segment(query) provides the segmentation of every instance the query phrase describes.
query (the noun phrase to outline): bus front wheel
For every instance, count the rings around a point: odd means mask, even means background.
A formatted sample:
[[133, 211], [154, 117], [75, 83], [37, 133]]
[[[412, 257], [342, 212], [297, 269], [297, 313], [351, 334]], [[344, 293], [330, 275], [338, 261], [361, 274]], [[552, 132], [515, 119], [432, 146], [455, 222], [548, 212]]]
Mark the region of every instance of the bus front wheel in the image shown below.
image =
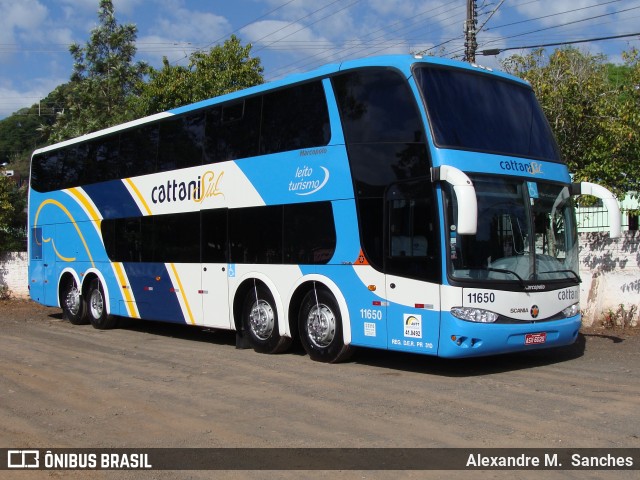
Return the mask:
[[94, 328], [101, 330], [109, 329], [114, 327], [116, 323], [116, 318], [108, 314], [105, 299], [104, 290], [99, 280], [97, 278], [91, 282], [88, 293], [86, 303], [87, 303], [88, 315], [90, 322]]
[[243, 305], [242, 318], [244, 332], [248, 335], [251, 345], [256, 352], [263, 353], [278, 353], [287, 349], [291, 343], [291, 338], [286, 337], [279, 335], [279, 327], [277, 311], [274, 299], [268, 288], [262, 285], [255, 285], [246, 294]]
[[299, 320], [299, 328], [301, 343], [312, 360], [329, 363], [336, 363], [347, 360], [352, 355], [352, 348], [344, 343], [342, 321], [339, 307], [332, 293], [323, 288], [313, 289], [304, 298], [300, 309]]

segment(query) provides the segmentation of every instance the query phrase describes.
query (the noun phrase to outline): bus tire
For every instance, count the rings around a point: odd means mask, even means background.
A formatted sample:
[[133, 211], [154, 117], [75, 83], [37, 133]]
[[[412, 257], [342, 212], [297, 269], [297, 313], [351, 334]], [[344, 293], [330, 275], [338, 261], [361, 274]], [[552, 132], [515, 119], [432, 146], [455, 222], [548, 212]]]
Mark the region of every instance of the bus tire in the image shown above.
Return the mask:
[[347, 360], [353, 352], [352, 346], [344, 345], [342, 321], [340, 310], [333, 294], [324, 288], [318, 288], [308, 292], [302, 302], [299, 315], [299, 330], [301, 343], [312, 360], [327, 363], [337, 363]]
[[291, 345], [291, 338], [279, 335], [279, 321], [274, 299], [268, 288], [258, 283], [255, 287], [250, 289], [245, 296], [242, 313], [242, 326], [245, 334], [248, 338], [251, 345], [256, 352], [273, 354], [285, 351]]
[[112, 329], [116, 324], [116, 318], [108, 314], [105, 299], [104, 290], [99, 279], [94, 279], [91, 283], [87, 295], [86, 303], [87, 305], [87, 314], [93, 327], [100, 330]]
[[76, 281], [73, 277], [69, 277], [64, 282], [61, 291], [60, 304], [63, 311], [63, 318], [72, 324], [77, 325], [84, 325], [89, 323], [86, 313], [86, 304]]

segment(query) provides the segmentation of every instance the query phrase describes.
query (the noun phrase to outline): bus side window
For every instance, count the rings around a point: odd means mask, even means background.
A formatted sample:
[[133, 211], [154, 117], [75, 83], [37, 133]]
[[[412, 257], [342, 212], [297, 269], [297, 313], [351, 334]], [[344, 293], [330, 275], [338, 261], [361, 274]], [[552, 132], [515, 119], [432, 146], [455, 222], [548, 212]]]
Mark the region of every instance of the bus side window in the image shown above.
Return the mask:
[[32, 230], [32, 237], [30, 257], [33, 260], [42, 260], [42, 250], [43, 246], [42, 231], [42, 227], [33, 227]]
[[282, 263], [283, 251], [282, 247], [283, 243], [283, 205], [273, 206], [254, 207], [233, 209], [229, 210], [229, 227], [230, 263], [236, 263], [275, 264]]
[[228, 261], [228, 244], [227, 235], [228, 213], [228, 209], [211, 209], [201, 211], [201, 239], [202, 263], [223, 263]]
[[434, 225], [435, 214], [432, 205], [432, 196], [425, 182], [401, 182], [390, 187], [387, 193], [386, 216], [386, 245], [387, 256], [385, 264], [385, 273], [399, 275], [431, 281], [438, 281], [440, 273], [437, 237], [437, 230]]
[[121, 168], [120, 177], [125, 178], [155, 173], [157, 160], [159, 129], [157, 124], [153, 124], [121, 133], [120, 148], [120, 164]]
[[209, 110], [206, 117], [205, 140], [205, 163], [213, 163], [250, 157], [258, 155], [261, 109], [262, 111], [262, 97], [254, 97], [242, 101], [216, 107]]
[[158, 172], [201, 165], [202, 161], [205, 123], [203, 114], [182, 117], [165, 121], [160, 124], [160, 133], [158, 153]]
[[40, 155], [34, 157], [32, 164], [31, 179], [32, 186], [36, 191], [43, 192], [51, 191], [59, 188], [61, 183], [61, 174], [62, 162], [59, 161], [61, 150], [39, 154]]
[[89, 143], [88, 160], [92, 166], [93, 164], [91, 182], [101, 182], [119, 178], [119, 135], [115, 135]]
[[320, 82], [313, 82], [277, 91], [264, 96], [261, 131], [260, 154], [268, 154], [327, 145], [329, 141], [329, 118], [324, 89]]
[[312, 203], [284, 205], [284, 264], [327, 264], [333, 257], [337, 243], [333, 210], [330, 202], [316, 202]]

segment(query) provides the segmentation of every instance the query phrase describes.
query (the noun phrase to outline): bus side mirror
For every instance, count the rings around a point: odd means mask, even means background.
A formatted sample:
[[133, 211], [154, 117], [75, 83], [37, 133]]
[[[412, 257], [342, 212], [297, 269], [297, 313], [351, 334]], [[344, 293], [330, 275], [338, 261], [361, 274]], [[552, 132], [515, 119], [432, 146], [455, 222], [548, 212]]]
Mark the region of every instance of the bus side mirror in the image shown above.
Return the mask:
[[445, 165], [440, 167], [436, 167], [431, 169], [432, 182], [441, 181], [446, 182], [453, 186], [458, 206], [457, 211], [458, 218], [456, 220], [456, 233], [459, 235], [475, 235], [477, 231], [477, 200], [474, 186], [469, 177], [463, 171], [451, 166]]
[[571, 196], [582, 195], [592, 195], [602, 200], [608, 212], [610, 224], [610, 238], [619, 238], [621, 235], [621, 214], [618, 202], [615, 196], [606, 188], [596, 184], [588, 182], [583, 182], [579, 183], [573, 183], [571, 186]]

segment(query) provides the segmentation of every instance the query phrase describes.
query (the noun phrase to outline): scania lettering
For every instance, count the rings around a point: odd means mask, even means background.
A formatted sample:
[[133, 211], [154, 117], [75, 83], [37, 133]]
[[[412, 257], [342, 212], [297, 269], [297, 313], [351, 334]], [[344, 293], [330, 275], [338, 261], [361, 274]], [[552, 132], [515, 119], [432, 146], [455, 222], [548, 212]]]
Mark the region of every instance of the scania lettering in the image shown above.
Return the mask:
[[335, 362], [346, 360], [356, 347], [452, 357], [480, 356], [568, 345], [576, 340], [580, 324], [578, 253], [574, 196], [587, 193], [601, 198], [613, 220], [611, 236], [619, 235], [619, 211], [616, 199], [606, 189], [591, 183], [574, 184], [530, 85], [515, 77], [474, 65], [442, 59], [405, 56], [383, 56], [350, 61], [188, 105], [36, 150], [32, 156], [29, 201], [29, 282], [31, 298], [45, 305], [60, 307], [67, 320], [108, 330], [123, 316], [236, 331], [237, 346], [268, 354], [287, 350], [297, 339], [314, 361]]

